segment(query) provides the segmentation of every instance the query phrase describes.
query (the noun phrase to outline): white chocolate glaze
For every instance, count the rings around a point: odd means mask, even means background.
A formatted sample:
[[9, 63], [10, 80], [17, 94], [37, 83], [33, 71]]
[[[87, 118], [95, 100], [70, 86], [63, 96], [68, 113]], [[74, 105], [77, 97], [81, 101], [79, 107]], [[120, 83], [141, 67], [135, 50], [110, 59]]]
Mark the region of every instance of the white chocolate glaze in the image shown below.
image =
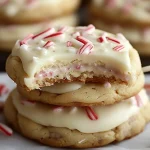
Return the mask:
[[13, 43], [12, 47], [14, 46], [15, 42], [19, 39], [23, 38], [27, 35], [31, 33], [36, 33], [41, 31], [47, 28], [58, 25], [69, 25], [73, 26], [77, 24], [77, 15], [73, 14], [74, 15], [63, 16], [63, 17], [50, 20], [49, 20], [34, 24], [18, 25], [17, 24], [13, 25], [0, 25], [0, 42], [11, 42]]
[[21, 11], [28, 9], [31, 9], [40, 5], [42, 6], [43, 5], [57, 5], [63, 1], [64, 0], [3, 0], [4, 2], [2, 3], [1, 1], [0, 6], [1, 11], [4, 11], [2, 12], [6, 14], [4, 15], [11, 16], [13, 17], [14, 16]]
[[79, 82], [73, 82], [69, 83], [57, 83], [53, 85], [48, 87], [49, 86], [41, 88], [41, 91], [43, 91], [51, 93], [61, 94], [69, 92], [80, 89], [84, 84]]
[[[117, 72], [123, 76], [127, 75], [129, 79], [135, 79], [134, 73], [136, 73], [132, 70], [131, 63], [129, 53], [132, 47], [129, 43], [123, 36], [115, 35], [110, 34], [100, 30], [96, 30], [94, 26], [90, 25], [86, 27], [66, 27], [62, 28], [58, 27], [52, 28], [48, 30], [39, 36], [35, 38], [31, 34], [29, 39], [20, 41], [20, 40], [17, 41], [12, 51], [12, 56], [17, 56], [21, 59], [24, 71], [27, 73], [28, 77], [24, 79], [26, 85], [33, 82], [34, 78], [42, 71], [44, 71], [48, 66], [48, 69], [52, 69], [54, 74], [56, 69], [60, 70], [60, 69], [64, 68], [62, 74], [65, 74], [65, 70], [66, 70], [69, 64], [74, 65], [77, 60], [79, 66], [80, 65], [86, 66], [90, 69], [97, 66], [103, 69], [110, 70], [109, 76], [113, 76], [117, 78], [121, 78], [120, 77], [110, 72]], [[84, 67], [78, 70], [78, 76], [83, 72], [82, 69], [87, 71]], [[44, 47], [49, 42], [50, 42], [50, 46]], [[69, 68], [73, 73], [74, 69], [73, 68]], [[67, 45], [69, 41], [72, 45]], [[55, 75], [61, 76], [60, 72], [59, 74]], [[108, 72], [105, 72], [107, 77]], [[59, 30], [64, 29], [61, 31]]]
[[93, 20], [93, 24], [98, 28], [105, 30], [108, 32], [111, 32], [115, 34], [117, 33], [121, 33], [131, 42], [137, 43], [140, 42], [145, 43], [149, 43], [150, 41], [150, 28], [146, 28], [142, 29], [138, 27], [134, 26], [136, 27], [127, 26], [129, 27], [124, 26], [124, 27], [118, 24], [113, 24], [105, 23], [105, 22], [101, 20], [95, 20], [97, 19]]
[[149, 17], [150, 13], [150, 1], [148, 0], [93, 0], [92, 2], [95, 7], [99, 8], [100, 11], [100, 7], [106, 8], [105, 9], [109, 12], [114, 13], [118, 13], [124, 16], [128, 16], [130, 18], [135, 19], [141, 21], [146, 21], [150, 19]]
[[133, 97], [129, 99], [112, 105], [102, 106], [93, 106], [93, 109], [96, 114], [98, 118], [97, 120], [92, 120], [88, 117], [84, 107], [58, 107], [54, 108], [52, 105], [48, 105], [40, 103], [30, 104], [32, 105], [26, 105], [21, 103], [22, 99], [23, 99], [16, 90], [12, 93], [13, 103], [18, 112], [25, 117], [37, 123], [45, 126], [64, 127], [74, 130], [75, 129], [79, 130], [80, 132], [87, 133], [91, 133], [107, 131], [112, 129], [118, 126], [129, 119], [129, 118], [137, 113], [140, 109], [140, 108], [148, 102], [148, 97], [143, 89], [141, 92], [140, 91], [138, 98], [140, 95], [141, 99], [140, 106], [138, 101], [138, 106], [135, 97]]

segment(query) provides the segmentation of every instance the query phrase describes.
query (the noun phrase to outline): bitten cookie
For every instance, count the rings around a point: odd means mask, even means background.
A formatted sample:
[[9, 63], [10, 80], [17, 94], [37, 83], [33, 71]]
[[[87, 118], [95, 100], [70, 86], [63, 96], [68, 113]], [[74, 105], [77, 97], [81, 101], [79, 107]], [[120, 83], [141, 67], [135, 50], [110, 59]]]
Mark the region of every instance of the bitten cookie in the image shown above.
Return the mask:
[[58, 18], [52, 19], [46, 20], [48, 21], [43, 21], [38, 23], [24, 24], [14, 24], [4, 25], [0, 25], [0, 49], [4, 51], [11, 51], [11, 50], [18, 39], [24, 38], [27, 34], [33, 33], [37, 33], [41, 31], [46, 28], [48, 28], [52, 26], [59, 25], [69, 25], [73, 26], [77, 25], [78, 21], [78, 19], [77, 15], [73, 14], [65, 16], [63, 16]]
[[51, 19], [56, 17], [63, 16], [73, 13], [79, 6], [80, 2], [80, 0], [73, 0], [71, 3], [70, 0], [37, 0], [20, 0], [22, 1], [14, 0], [2, 0], [5, 2], [0, 2], [0, 23], [17, 24], [25, 24], [39, 22], [52, 18]]
[[120, 84], [132, 85], [136, 83], [141, 71], [141, 64], [138, 53], [133, 48], [123, 35], [119, 34], [115, 35], [99, 30], [95, 29], [94, 25], [90, 25], [86, 27], [69, 27], [59, 28], [61, 27], [50, 28], [36, 35], [31, 34], [22, 40], [18, 40], [12, 51], [12, 53], [9, 57], [6, 64], [6, 70], [8, 74], [18, 85], [23, 87], [29, 90], [38, 89], [45, 86], [50, 86], [56, 83], [77, 81], [85, 83], [86, 82], [96, 82], [100, 83], [106, 81], [111, 83], [116, 82]]
[[149, 112], [150, 114], [150, 104], [147, 96], [144, 91], [141, 91], [138, 97], [134, 98], [112, 105], [107, 106], [85, 107], [81, 108], [75, 107], [68, 107], [64, 108], [60, 107], [49, 106], [44, 104], [30, 102], [25, 100], [17, 99], [13, 91], [6, 102], [4, 111], [6, 117], [8, 121], [12, 126], [16, 130], [26, 137], [40, 142], [46, 145], [57, 147], [85, 148], [96, 147], [106, 145], [115, 141], [117, 142], [126, 139], [130, 138], [140, 133], [144, 128], [146, 124], [150, 119]]
[[74, 105], [78, 106], [99, 105], [104, 105], [113, 104], [120, 101], [124, 99], [127, 99], [137, 94], [143, 87], [144, 81], [144, 76], [142, 72], [141, 75], [137, 78], [137, 82], [133, 85], [132, 86], [128, 86], [125, 84], [119, 84], [115, 82], [111, 84], [108, 81], [103, 84], [86, 83], [86, 84], [79, 82], [63, 83], [55, 84], [51, 86], [47, 87], [44, 87], [39, 90], [34, 90], [28, 91], [23, 88], [18, 86], [18, 89], [21, 94], [28, 99], [32, 100], [33, 101], [38, 101], [43, 103], [50, 104], [68, 106], [74, 106]]

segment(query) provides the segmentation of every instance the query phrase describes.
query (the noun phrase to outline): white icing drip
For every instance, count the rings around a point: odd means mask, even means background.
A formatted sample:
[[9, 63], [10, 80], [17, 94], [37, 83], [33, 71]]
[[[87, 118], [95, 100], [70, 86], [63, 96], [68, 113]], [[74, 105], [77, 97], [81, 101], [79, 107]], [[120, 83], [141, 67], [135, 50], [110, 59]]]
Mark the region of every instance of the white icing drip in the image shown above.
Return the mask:
[[49, 87], [44, 87], [40, 89], [43, 91], [45, 91], [51, 93], [61, 94], [69, 92], [80, 89], [83, 85], [83, 83], [76, 82], [73, 82], [69, 83], [57, 83]]
[[[20, 101], [21, 101], [21, 97], [17, 91], [15, 91], [12, 96], [13, 96], [13, 102], [18, 112], [22, 115], [28, 118], [37, 123], [45, 126], [64, 127], [71, 129], [76, 129], [84, 133], [91, 133], [107, 131], [112, 129], [116, 127], [126, 121], [132, 116], [138, 112], [140, 108], [140, 107], [137, 106], [136, 99], [133, 97], [129, 99], [112, 105], [104, 106], [93, 106], [93, 109], [98, 117], [98, 119], [96, 120], [90, 120], [87, 115], [85, 109], [82, 107], [64, 107], [66, 108], [59, 107], [54, 108], [49, 105], [38, 103], [37, 102], [34, 106], [22, 105]], [[139, 94], [142, 100], [143, 105], [145, 105], [148, 101], [148, 96], [147, 96], [145, 91], [143, 89]]]

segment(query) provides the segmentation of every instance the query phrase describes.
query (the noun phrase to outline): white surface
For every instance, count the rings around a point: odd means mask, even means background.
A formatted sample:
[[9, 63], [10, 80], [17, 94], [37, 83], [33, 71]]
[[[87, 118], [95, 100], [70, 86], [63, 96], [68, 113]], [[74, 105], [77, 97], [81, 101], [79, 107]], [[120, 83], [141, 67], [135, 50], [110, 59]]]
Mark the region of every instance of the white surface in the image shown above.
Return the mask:
[[[16, 133], [13, 134], [13, 136], [9, 137], [6, 136], [1, 133], [0, 134], [0, 150], [60, 150], [56, 148], [52, 148], [45, 146], [41, 145], [33, 141], [27, 139], [23, 137]], [[102, 148], [93, 148], [88, 150], [150, 150], [150, 124], [148, 125], [147, 125], [144, 131], [139, 135], [133, 138], [116, 144], [112, 144], [108, 146], [106, 146]], [[2, 83], [6, 84], [6, 85], [10, 90], [11, 91], [15, 85], [8, 77], [6, 74], [0, 74], [0, 84]], [[150, 83], [150, 76], [147, 76], [146, 79], [147, 83]], [[4, 119], [2, 115], [0, 115], [0, 122], [4, 122]], [[7, 95], [6, 96], [0, 97], [0, 101], [5, 99]], [[72, 150], [74, 150], [73, 148]]]

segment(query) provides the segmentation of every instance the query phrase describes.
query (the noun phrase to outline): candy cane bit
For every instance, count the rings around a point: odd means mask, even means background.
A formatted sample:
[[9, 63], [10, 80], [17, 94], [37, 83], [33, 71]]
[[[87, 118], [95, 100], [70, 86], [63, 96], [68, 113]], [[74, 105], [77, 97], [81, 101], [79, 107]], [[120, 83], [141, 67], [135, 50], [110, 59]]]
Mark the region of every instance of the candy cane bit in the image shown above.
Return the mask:
[[5, 125], [6, 124], [0, 123], [0, 131], [2, 131], [5, 135], [10, 136], [14, 133], [13, 132], [12, 129]]
[[98, 116], [97, 115], [92, 108], [93, 107], [88, 106], [84, 108], [86, 109], [85, 110], [87, 114], [87, 116], [90, 118], [88, 119], [94, 120], [98, 120]]

